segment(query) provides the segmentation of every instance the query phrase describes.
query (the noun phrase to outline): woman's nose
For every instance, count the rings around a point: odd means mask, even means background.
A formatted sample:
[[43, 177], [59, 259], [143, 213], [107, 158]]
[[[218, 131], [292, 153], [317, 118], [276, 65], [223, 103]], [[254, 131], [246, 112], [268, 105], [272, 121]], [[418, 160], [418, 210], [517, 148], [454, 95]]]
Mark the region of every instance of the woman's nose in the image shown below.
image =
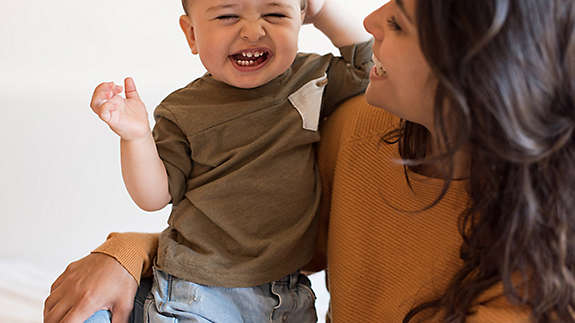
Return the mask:
[[245, 40], [250, 42], [254, 42], [257, 41], [266, 36], [266, 32], [262, 25], [260, 23], [256, 22], [246, 22], [242, 28], [241, 33], [241, 38]]
[[376, 40], [382, 40], [384, 36], [384, 30], [383, 26], [384, 22], [383, 11], [383, 6], [369, 14], [363, 21], [364, 27], [368, 33], [372, 34]]

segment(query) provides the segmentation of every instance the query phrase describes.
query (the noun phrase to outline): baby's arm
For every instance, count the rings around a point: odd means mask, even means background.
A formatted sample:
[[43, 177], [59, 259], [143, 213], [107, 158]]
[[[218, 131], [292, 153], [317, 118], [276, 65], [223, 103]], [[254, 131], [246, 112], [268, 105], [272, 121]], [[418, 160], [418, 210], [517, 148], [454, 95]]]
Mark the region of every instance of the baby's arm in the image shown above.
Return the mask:
[[168, 187], [168, 179], [165, 167], [157, 151], [148, 120], [147, 111], [137, 92], [134, 81], [130, 78], [125, 78], [125, 98], [119, 96], [123, 88], [110, 82], [100, 84], [95, 90], [92, 99], [91, 106], [94, 112], [117, 134], [121, 137], [121, 159], [123, 180], [130, 195], [139, 207], [147, 211], [159, 210], [167, 205], [171, 199]]
[[347, 9], [341, 0], [308, 0], [308, 6], [306, 10], [306, 17], [303, 23], [311, 23], [328, 37], [336, 47], [340, 48], [346, 46], [360, 43], [371, 39], [371, 36], [364, 30], [361, 18], [353, 15], [353, 10]]

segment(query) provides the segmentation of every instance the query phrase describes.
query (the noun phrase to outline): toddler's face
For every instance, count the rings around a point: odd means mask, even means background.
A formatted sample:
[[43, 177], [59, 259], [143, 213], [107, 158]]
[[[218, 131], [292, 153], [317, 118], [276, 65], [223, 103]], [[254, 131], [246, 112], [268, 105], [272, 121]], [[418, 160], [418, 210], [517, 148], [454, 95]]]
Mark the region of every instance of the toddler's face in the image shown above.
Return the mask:
[[199, 54], [203, 64], [215, 79], [240, 88], [253, 88], [265, 84], [283, 73], [290, 67], [294, 60], [298, 49], [298, 35], [303, 19], [303, 14], [300, 8], [300, 0], [193, 0], [188, 7], [189, 16], [182, 16], [180, 23], [187, 37], [191, 49], [194, 54]]

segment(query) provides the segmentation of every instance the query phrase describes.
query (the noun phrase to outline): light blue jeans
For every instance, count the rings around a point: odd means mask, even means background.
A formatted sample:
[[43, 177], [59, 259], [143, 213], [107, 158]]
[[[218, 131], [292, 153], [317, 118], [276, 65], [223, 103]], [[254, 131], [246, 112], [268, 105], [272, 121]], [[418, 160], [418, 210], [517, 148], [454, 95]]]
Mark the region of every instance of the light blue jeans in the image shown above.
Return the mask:
[[[265, 323], [285, 322], [300, 323], [310, 323], [317, 322], [317, 317], [315, 309], [315, 296], [311, 288], [311, 284], [308, 278], [298, 272], [288, 275], [277, 281], [253, 287], [243, 288], [231, 288], [206, 286], [179, 279], [162, 271], [155, 269], [153, 287], [143, 302], [141, 297], [143, 293], [139, 289], [130, 323], [162, 323], [166, 322], [175, 323]], [[99, 311], [86, 321], [90, 323], [110, 323], [110, 314], [106, 311]]]

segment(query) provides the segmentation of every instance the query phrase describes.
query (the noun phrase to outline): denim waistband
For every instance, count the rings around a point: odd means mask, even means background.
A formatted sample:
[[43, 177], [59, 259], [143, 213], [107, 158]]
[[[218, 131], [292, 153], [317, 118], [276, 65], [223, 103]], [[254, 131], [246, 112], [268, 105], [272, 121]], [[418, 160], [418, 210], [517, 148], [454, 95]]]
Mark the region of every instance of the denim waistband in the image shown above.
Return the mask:
[[289, 288], [295, 288], [299, 280], [300, 271], [299, 270], [295, 272], [287, 275], [283, 277], [275, 282], [277, 284], [284, 284], [289, 286]]

